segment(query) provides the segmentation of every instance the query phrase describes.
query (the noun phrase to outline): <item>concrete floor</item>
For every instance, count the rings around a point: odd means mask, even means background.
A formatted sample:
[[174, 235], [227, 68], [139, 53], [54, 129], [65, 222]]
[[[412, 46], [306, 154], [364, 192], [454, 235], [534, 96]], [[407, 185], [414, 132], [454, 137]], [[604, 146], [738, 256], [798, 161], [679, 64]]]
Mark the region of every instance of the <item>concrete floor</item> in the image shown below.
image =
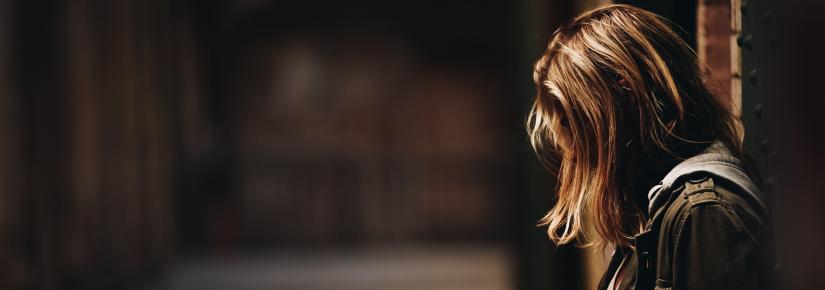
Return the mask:
[[242, 290], [247, 289], [264, 290], [268, 289], [287, 290], [446, 290], [512, 290], [512, 260], [506, 248], [494, 245], [454, 245], [409, 245], [370, 247], [361, 249], [285, 250], [275, 252], [226, 256], [195, 256], [181, 258], [156, 281], [147, 284], [140, 289], [175, 290]]

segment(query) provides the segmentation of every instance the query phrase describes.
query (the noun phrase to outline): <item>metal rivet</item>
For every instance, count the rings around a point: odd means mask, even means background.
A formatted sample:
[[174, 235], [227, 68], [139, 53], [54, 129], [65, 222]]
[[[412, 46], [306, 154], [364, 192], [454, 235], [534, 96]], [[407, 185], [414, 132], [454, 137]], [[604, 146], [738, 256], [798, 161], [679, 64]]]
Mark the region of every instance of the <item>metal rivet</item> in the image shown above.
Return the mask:
[[754, 108], [753, 112], [755, 117], [760, 120], [762, 119], [762, 115], [763, 107], [761, 103], [758, 103]]
[[748, 79], [751, 84], [756, 85], [757, 81], [757, 71], [758, 70], [754, 69], [753, 70], [752, 69], [748, 75]]
[[736, 38], [736, 42], [738, 46], [742, 47], [743, 45], [743, 37], [740, 33]]
[[745, 48], [750, 50], [751, 48], [752, 50], [752, 37], [753, 36], [749, 35], [745, 37], [743, 43]]

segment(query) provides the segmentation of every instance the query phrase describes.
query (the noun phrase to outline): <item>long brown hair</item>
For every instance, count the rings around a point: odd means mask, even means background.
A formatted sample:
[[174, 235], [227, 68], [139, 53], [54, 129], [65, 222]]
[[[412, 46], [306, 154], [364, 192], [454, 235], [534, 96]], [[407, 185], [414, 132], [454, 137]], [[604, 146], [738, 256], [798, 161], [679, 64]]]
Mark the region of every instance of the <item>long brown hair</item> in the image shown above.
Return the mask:
[[633, 178], [634, 167], [649, 164], [638, 160], [680, 160], [692, 156], [715, 140], [722, 141], [735, 155], [741, 152], [741, 126], [729, 107], [721, 102], [692, 49], [674, 31], [666, 20], [652, 13], [626, 5], [611, 5], [586, 12], [555, 32], [546, 50], [536, 63], [533, 77], [538, 93], [526, 123], [531, 144], [543, 163], [558, 178], [556, 203], [539, 224], [548, 226], [549, 237], [559, 245], [578, 240], [590, 245], [603, 245], [607, 243], [628, 246], [630, 237], [642, 230], [645, 220], [642, 205], [630, 198], [647, 192], [629, 192]]

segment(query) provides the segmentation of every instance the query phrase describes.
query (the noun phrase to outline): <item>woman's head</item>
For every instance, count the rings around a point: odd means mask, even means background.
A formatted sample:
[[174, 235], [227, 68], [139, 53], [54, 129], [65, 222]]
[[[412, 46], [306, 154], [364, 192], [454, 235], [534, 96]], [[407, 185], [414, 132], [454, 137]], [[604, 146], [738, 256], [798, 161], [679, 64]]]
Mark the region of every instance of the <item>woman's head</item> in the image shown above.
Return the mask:
[[627, 246], [630, 236], [638, 232], [643, 225], [642, 208], [632, 201], [632, 195], [643, 195], [647, 192], [627, 192], [634, 178], [635, 168], [660, 161], [685, 159], [716, 140], [723, 141], [734, 154], [741, 150], [741, 131], [737, 120], [712, 89], [692, 49], [680, 38], [663, 18], [644, 10], [624, 5], [611, 5], [585, 13], [555, 32], [546, 50], [535, 65], [534, 78], [538, 93], [528, 119], [528, 131], [532, 145], [545, 165], [558, 176], [558, 198], [554, 206], [541, 222], [549, 227], [548, 234], [556, 243], [566, 243], [577, 239], [592, 244], [612, 243]]

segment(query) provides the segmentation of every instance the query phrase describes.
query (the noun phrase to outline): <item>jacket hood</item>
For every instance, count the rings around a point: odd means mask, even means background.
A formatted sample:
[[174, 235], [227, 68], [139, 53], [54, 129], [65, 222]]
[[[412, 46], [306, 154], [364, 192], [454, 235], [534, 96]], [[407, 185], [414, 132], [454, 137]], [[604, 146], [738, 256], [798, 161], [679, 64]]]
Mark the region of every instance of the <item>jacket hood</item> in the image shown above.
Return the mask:
[[650, 189], [648, 194], [649, 206], [648, 211], [651, 217], [668, 201], [673, 193], [674, 185], [678, 188], [683, 180], [693, 173], [700, 172], [707, 173], [714, 177], [724, 179], [729, 181], [736, 186], [743, 192], [749, 195], [763, 208], [766, 208], [761, 198], [761, 192], [747, 174], [743, 168], [741, 161], [730, 153], [730, 152], [722, 142], [716, 141], [707, 148], [695, 156], [687, 159], [676, 165], [662, 180], [659, 184]]

